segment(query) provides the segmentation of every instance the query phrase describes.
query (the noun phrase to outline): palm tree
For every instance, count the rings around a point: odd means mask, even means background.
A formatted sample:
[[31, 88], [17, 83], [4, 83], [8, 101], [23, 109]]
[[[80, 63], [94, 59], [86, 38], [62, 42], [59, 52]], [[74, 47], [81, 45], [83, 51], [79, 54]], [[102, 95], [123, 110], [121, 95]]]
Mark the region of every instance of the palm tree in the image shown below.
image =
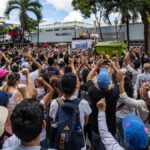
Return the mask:
[[108, 1], [110, 2], [106, 3], [105, 9], [106, 8], [105, 14], [104, 16], [105, 20], [109, 20], [109, 15], [114, 12], [115, 13], [119, 13], [121, 17], [121, 24], [126, 24], [126, 29], [127, 37], [128, 49], [130, 46], [130, 31], [129, 27], [131, 19], [133, 22], [133, 23], [138, 19], [139, 11], [138, 11], [141, 7], [141, 0], [113, 0], [114, 1]]
[[22, 41], [24, 38], [24, 33], [25, 31], [29, 32], [30, 31], [29, 22], [30, 20], [29, 13], [33, 13], [36, 17], [39, 23], [42, 18], [41, 10], [42, 6], [38, 0], [32, 1], [34, 0], [9, 0], [7, 6], [7, 7], [5, 11], [5, 15], [8, 19], [10, 14], [13, 10], [19, 10], [19, 17], [21, 25], [21, 27], [23, 31], [22, 36]]

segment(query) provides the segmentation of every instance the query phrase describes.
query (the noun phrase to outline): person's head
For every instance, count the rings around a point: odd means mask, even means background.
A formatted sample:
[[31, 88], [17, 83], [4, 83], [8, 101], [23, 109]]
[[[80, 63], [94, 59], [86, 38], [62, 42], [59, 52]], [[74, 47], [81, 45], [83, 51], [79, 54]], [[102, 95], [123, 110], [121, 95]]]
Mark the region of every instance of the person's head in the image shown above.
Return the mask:
[[129, 149], [134, 150], [147, 150], [149, 138], [148, 135], [148, 130], [140, 118], [135, 115], [129, 115], [123, 119], [123, 124], [122, 122], [123, 129], [125, 140]]
[[67, 66], [69, 63], [69, 55], [65, 55], [64, 58], [64, 62]]
[[77, 79], [75, 75], [71, 73], [68, 73], [64, 75], [60, 80], [60, 90], [64, 95], [69, 96], [73, 95], [74, 91], [75, 93], [77, 83]]
[[118, 84], [118, 82], [116, 72], [112, 72], [111, 79], [112, 77], [112, 82], [114, 85], [114, 86]]
[[21, 68], [25, 68], [29, 69], [30, 68], [30, 64], [26, 61], [23, 61], [21, 64]]
[[20, 75], [17, 73], [12, 73], [8, 75], [7, 84], [9, 86], [14, 86], [18, 83], [20, 79]]
[[150, 73], [150, 63], [145, 63], [143, 67], [144, 68], [144, 72], [149, 73]]
[[49, 57], [48, 59], [48, 63], [50, 67], [51, 66], [53, 65], [55, 61], [53, 57]]
[[12, 72], [16, 72], [15, 73], [19, 72], [19, 65], [17, 64], [15, 64], [11, 66], [11, 67]]
[[7, 106], [7, 105], [9, 101], [9, 99], [12, 95], [11, 94], [6, 92], [2, 90], [0, 90], [0, 106], [8, 107]]
[[89, 73], [89, 70], [87, 69], [83, 69], [81, 73], [81, 79], [85, 84], [87, 81], [87, 77]]
[[63, 53], [62, 52], [59, 54], [59, 58], [63, 59], [61, 58], [63, 58]]
[[109, 85], [111, 84], [110, 76], [108, 70], [106, 68], [102, 68], [101, 70], [100, 68], [100, 73], [99, 73], [97, 82], [98, 86], [101, 90], [107, 91], [109, 89]]
[[150, 90], [150, 81], [146, 82], [141, 85], [140, 92], [140, 98], [144, 100], [145, 101], [150, 103], [150, 98], [148, 93]]
[[55, 75], [51, 77], [50, 80], [50, 84], [54, 90], [53, 98], [55, 98], [59, 97], [60, 91], [60, 86], [59, 81], [60, 83], [60, 77], [59, 77]]
[[8, 115], [8, 111], [6, 107], [2, 106], [0, 106], [0, 115], [1, 113], [0, 118], [0, 137], [3, 135], [4, 131], [5, 123]]
[[141, 64], [139, 60], [138, 59], [134, 59], [133, 63], [134, 67], [135, 70], [139, 68], [140, 68]]
[[44, 111], [43, 107], [39, 103], [32, 99], [25, 99], [15, 107], [13, 112], [11, 116], [11, 121], [13, 133], [22, 141], [20, 142], [30, 142], [34, 140], [39, 137], [40, 134], [42, 130], [45, 126], [44, 119]]
[[124, 87], [126, 92], [128, 96], [132, 98], [133, 96], [134, 90], [132, 82], [132, 73], [130, 72], [126, 72], [124, 80]]
[[44, 54], [40, 54], [39, 56], [39, 60], [42, 61], [46, 60], [45, 59]]
[[8, 70], [0, 69], [0, 81], [2, 82], [6, 80], [7, 78], [7, 76], [9, 72]]

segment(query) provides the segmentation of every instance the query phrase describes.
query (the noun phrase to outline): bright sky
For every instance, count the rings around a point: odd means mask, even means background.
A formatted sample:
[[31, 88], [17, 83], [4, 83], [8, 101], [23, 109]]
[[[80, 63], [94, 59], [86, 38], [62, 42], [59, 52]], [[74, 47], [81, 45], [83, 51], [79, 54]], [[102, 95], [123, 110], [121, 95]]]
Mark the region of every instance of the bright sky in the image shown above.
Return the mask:
[[[78, 11], [73, 10], [73, 7], [71, 5], [72, 0], [38, 0], [42, 3], [43, 7], [42, 12], [43, 16], [43, 20], [47, 21], [43, 24], [58, 22], [76, 21], [81, 21], [89, 23], [93, 23], [94, 19], [93, 15], [90, 19], [85, 19], [83, 18], [81, 13]], [[19, 23], [18, 13], [17, 11], [13, 11], [10, 15], [10, 20], [7, 20], [7, 22], [14, 23]], [[0, 17], [3, 16], [4, 16], [4, 11], [5, 11], [8, 0], [0, 0]], [[31, 13], [30, 15], [32, 16]]]

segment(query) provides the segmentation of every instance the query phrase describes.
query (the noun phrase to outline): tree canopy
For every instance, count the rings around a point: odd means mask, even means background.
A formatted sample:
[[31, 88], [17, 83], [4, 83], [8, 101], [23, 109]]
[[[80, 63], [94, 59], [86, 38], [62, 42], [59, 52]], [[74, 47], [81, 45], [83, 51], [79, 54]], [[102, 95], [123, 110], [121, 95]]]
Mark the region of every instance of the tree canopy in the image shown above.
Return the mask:
[[23, 31], [28, 31], [28, 33], [30, 29], [29, 26], [31, 20], [31, 16], [30, 18], [29, 13], [33, 13], [36, 17], [39, 22], [42, 18], [41, 10], [42, 6], [38, 0], [32, 1], [34, 0], [9, 0], [7, 6], [6, 10], [5, 11], [5, 15], [8, 19], [10, 14], [13, 10], [19, 10], [19, 17], [21, 25], [21, 27], [25, 30]]

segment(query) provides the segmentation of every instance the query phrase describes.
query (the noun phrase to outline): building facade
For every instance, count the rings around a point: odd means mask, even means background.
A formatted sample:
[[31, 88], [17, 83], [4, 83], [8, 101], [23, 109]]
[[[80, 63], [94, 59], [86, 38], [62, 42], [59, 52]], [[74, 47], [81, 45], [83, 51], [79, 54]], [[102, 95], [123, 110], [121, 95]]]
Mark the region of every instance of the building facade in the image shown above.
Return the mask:
[[[86, 33], [84, 32], [91, 34], [95, 31], [94, 26], [92, 28], [92, 25], [79, 22], [69, 22], [67, 23], [58, 23], [51, 25], [45, 25], [40, 27], [40, 43], [52, 43], [65, 42], [69, 43], [71, 42], [73, 38], [78, 38], [81, 33]], [[123, 25], [121, 26], [106, 26], [102, 27], [102, 31], [104, 40], [107, 41], [116, 41], [117, 39], [117, 32], [115, 31], [119, 31], [118, 35], [118, 39], [121, 41], [127, 41], [126, 26], [127, 25]], [[129, 31], [130, 29], [130, 38], [131, 44], [140, 44], [144, 42], [144, 25], [141, 23], [137, 23], [133, 24], [130, 24]], [[37, 33], [32, 33], [31, 40], [32, 43], [36, 43], [37, 41]], [[96, 30], [98, 34], [98, 27]]]

